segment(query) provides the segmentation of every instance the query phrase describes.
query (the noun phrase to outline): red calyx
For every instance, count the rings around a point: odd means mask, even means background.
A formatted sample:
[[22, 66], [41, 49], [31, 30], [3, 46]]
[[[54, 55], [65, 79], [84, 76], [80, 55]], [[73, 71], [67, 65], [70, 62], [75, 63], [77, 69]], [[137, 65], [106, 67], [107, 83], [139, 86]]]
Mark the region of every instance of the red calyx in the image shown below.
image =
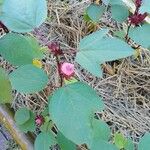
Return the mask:
[[142, 3], [142, 0], [135, 0], [135, 2], [136, 8], [137, 8], [141, 7]]
[[62, 54], [62, 50], [60, 48], [60, 44], [59, 46], [58, 42], [53, 42], [46, 45], [48, 46], [48, 47], [52, 53], [56, 56], [57, 55], [61, 55]]
[[40, 115], [36, 116], [35, 121], [35, 122], [37, 126], [40, 126], [45, 123], [43, 122], [45, 121], [43, 116]]
[[129, 21], [132, 22], [130, 23], [136, 26], [142, 23], [147, 16], [148, 14], [147, 13], [141, 14], [137, 12], [135, 14], [129, 17]]
[[8, 28], [0, 21], [0, 28], [2, 28], [7, 34], [9, 32]]

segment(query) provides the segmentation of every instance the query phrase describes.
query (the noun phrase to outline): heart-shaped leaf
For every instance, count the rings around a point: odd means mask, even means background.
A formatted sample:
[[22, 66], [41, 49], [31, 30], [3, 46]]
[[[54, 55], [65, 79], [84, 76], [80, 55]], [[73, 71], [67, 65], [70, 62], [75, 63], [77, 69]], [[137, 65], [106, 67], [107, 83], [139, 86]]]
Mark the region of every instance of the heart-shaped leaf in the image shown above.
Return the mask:
[[112, 18], [119, 22], [123, 22], [124, 21], [128, 18], [129, 14], [129, 12], [126, 6], [122, 5], [112, 5], [111, 8]]
[[[35, 124], [35, 116], [33, 112], [29, 111], [30, 115], [30, 117], [27, 121], [22, 124], [17, 124], [20, 130], [23, 132], [27, 133], [28, 131], [33, 132], [34, 132], [36, 127]], [[17, 122], [16, 121], [16, 123], [17, 123]]]
[[30, 111], [26, 108], [21, 108], [17, 110], [15, 114], [15, 120], [18, 125], [21, 125], [28, 121], [30, 118]]
[[32, 93], [40, 91], [45, 87], [48, 81], [48, 78], [46, 74], [42, 69], [35, 67], [32, 65], [24, 65], [26, 66], [22, 66], [17, 69], [10, 74], [10, 80], [12, 84], [12, 87], [17, 90], [19, 91], [17, 92], [26, 93]]
[[148, 150], [150, 147], [150, 133], [146, 133], [141, 139], [138, 146], [138, 150]]
[[149, 39], [150, 33], [150, 24], [145, 24], [140, 27], [131, 28], [129, 32], [129, 37], [132, 39], [138, 44], [146, 48], [149, 48], [150, 46], [150, 37]]
[[90, 150], [100, 150], [101, 147], [102, 149], [103, 150], [120, 150], [118, 149], [117, 148], [115, 145], [109, 143], [109, 142], [98, 139], [93, 139], [92, 144]]
[[26, 36], [19, 35], [14, 33], [10, 33], [4, 36], [4, 37], [0, 39], [0, 54], [8, 61], [12, 64], [18, 66], [28, 64], [32, 64], [33, 59], [38, 58], [42, 58], [43, 54], [38, 43], [35, 38]]
[[64, 136], [61, 132], [58, 132], [57, 137], [57, 141], [59, 145], [61, 148], [61, 150], [76, 150], [76, 144], [75, 144]]
[[55, 138], [52, 133], [48, 132], [43, 132], [39, 134], [36, 139], [34, 145], [34, 150], [48, 150], [51, 148], [49, 147], [56, 144], [56, 142]]
[[101, 120], [93, 119], [92, 123], [93, 129], [93, 138], [95, 139], [99, 139], [108, 141], [110, 137], [111, 133], [109, 126], [103, 121]]
[[22, 33], [31, 31], [35, 28], [40, 26], [45, 20], [47, 16], [47, 7], [46, 0], [5, 0], [2, 7], [2, 15], [0, 16], [0, 20], [11, 30], [17, 32], [22, 32]]
[[10, 103], [12, 100], [12, 89], [11, 84], [9, 80], [8, 76], [5, 72], [4, 69], [0, 68], [0, 103]]
[[81, 144], [86, 143], [90, 144], [92, 136], [92, 119], [96, 111], [101, 111], [104, 109], [104, 105], [100, 98], [92, 88], [85, 84], [80, 82], [75, 82], [77, 83], [69, 84], [57, 90], [56, 90], [51, 98], [49, 105], [49, 112], [51, 116], [52, 119], [58, 128], [61, 133], [67, 138], [72, 141], [76, 144]]
[[150, 1], [148, 0], [142, 0], [142, 6], [140, 8], [140, 12], [142, 13], [146, 13], [144, 12], [150, 13]]
[[105, 7], [103, 6], [98, 5], [94, 4], [92, 4], [87, 8], [86, 12], [87, 14], [93, 22], [98, 22], [101, 17], [103, 14], [105, 10]]

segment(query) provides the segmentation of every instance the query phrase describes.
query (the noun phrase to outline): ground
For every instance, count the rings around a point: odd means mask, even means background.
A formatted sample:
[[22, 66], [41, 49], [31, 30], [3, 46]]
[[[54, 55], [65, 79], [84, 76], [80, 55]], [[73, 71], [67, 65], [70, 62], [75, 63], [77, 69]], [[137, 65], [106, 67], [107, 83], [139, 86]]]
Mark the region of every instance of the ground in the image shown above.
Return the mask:
[[[97, 78], [93, 76], [76, 63], [74, 61], [74, 53], [77, 49], [80, 39], [86, 35], [104, 26], [109, 26], [112, 30], [119, 29], [120, 25], [108, 18], [109, 14], [105, 14], [100, 24], [93, 27], [89, 24], [84, 21], [82, 17], [85, 9], [89, 4], [91, 0], [84, 0], [81, 2], [74, 0], [70, 0], [69, 3], [65, 2], [57, 1], [53, 0], [49, 1], [49, 17], [45, 23], [38, 29], [31, 33], [32, 35], [36, 37], [42, 46], [44, 46], [49, 42], [53, 41], [57, 41], [60, 43], [61, 47], [65, 53], [65, 58], [60, 58], [64, 61], [66, 61], [74, 63], [76, 67], [75, 75], [78, 80], [86, 82], [96, 90], [98, 94], [102, 96], [106, 107], [105, 111], [100, 115], [110, 126], [113, 132], [119, 131], [123, 133], [126, 137], [131, 137], [136, 144], [139, 140], [139, 139], [145, 132], [150, 131], [150, 66], [150, 52], [146, 50], [142, 49], [139, 54], [138, 58], [131, 57], [114, 62], [104, 64], [110, 67], [110, 71], [106, 70], [105, 71], [103, 78]], [[31, 95], [23, 95], [19, 93], [15, 93], [15, 98], [13, 101], [12, 106], [15, 110], [21, 107], [25, 106], [31, 108], [34, 112], [39, 113], [41, 112], [47, 103], [47, 97], [55, 88], [58, 84], [58, 80], [55, 57], [47, 53], [43, 60], [43, 64], [44, 68], [49, 76], [49, 88], [39, 93]], [[13, 67], [1, 58], [0, 62], [0, 66], [3, 66], [8, 72], [14, 69]]]

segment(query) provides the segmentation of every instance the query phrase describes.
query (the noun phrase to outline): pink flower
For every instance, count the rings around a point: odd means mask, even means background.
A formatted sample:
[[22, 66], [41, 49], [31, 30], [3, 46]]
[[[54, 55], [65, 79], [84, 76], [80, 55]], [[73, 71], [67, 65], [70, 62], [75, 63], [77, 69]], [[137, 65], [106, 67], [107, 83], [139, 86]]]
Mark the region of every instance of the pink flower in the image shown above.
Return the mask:
[[61, 55], [62, 53], [61, 48], [60, 50], [60, 46], [58, 42], [51, 42], [53, 43], [48, 43], [47, 45], [51, 52], [56, 56], [57, 55]]
[[38, 115], [37, 117], [36, 115], [35, 122], [37, 126], [41, 126], [44, 122], [44, 117], [40, 115]]
[[60, 68], [60, 72], [64, 77], [68, 79], [69, 78], [74, 75], [74, 65], [70, 63], [64, 62], [65, 63], [61, 64]]

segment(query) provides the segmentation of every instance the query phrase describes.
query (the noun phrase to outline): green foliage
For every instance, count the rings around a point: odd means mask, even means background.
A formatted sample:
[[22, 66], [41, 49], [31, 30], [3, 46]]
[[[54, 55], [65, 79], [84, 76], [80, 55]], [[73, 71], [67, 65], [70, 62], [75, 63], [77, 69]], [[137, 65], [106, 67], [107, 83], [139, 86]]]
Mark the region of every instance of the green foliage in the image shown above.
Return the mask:
[[85, 84], [80, 82], [75, 82], [77, 83], [69, 84], [67, 85], [62, 87], [55, 91], [53, 95], [49, 104], [49, 112], [53, 121], [57, 126], [60, 131], [64, 136], [72, 141], [76, 144], [90, 143], [92, 136], [92, 128], [91, 124], [93, 116], [94, 116], [94, 112], [98, 111], [102, 111], [104, 109], [104, 105], [100, 98], [92, 88]]
[[87, 36], [80, 41], [79, 48], [79, 52], [77, 53], [76, 60], [79, 64], [90, 72], [99, 77], [102, 76], [102, 70], [100, 73], [100, 64], [105, 63], [103, 62], [108, 61], [117, 60], [118, 59], [127, 57], [132, 55], [134, 51], [130, 46], [123, 41], [119, 39], [116, 38], [106, 37], [106, 35], [108, 32], [107, 28], [93, 33]]
[[32, 93], [40, 91], [47, 85], [48, 79], [47, 75], [46, 74], [43, 70], [36, 67], [32, 65], [25, 65], [23, 66], [22, 66], [17, 69], [10, 74], [10, 80], [13, 88], [17, 90], [22, 93]]
[[93, 131], [93, 138], [95, 139], [99, 139], [107, 141], [109, 140], [111, 133], [109, 126], [103, 121], [101, 120], [93, 119], [92, 123]]
[[120, 133], [115, 133], [114, 138], [114, 142], [116, 146], [120, 149], [126, 148], [125, 147], [127, 144], [127, 139]]
[[5, 103], [10, 103], [12, 100], [12, 89], [11, 84], [9, 80], [8, 76], [5, 72], [4, 69], [0, 68], [0, 104]]
[[51, 148], [49, 147], [56, 144], [56, 141], [54, 135], [50, 132], [41, 132], [37, 137], [34, 144], [34, 150], [48, 150]]
[[61, 149], [62, 150], [76, 150], [76, 144], [75, 144], [64, 136], [61, 132], [58, 132], [57, 137], [57, 141]]
[[26, 108], [20, 108], [15, 114], [15, 119], [16, 123], [21, 131], [25, 132], [32, 131], [32, 133], [35, 129], [35, 115], [32, 113], [34, 112], [32, 112]]
[[148, 0], [142, 0], [142, 5], [140, 9], [141, 14], [142, 13], [146, 13], [144, 12], [150, 13], [150, 1]]
[[146, 24], [145, 22], [145, 24], [139, 27], [131, 28], [129, 33], [129, 37], [134, 40], [137, 44], [141, 45], [146, 48], [150, 48], [150, 37], [149, 39], [150, 35], [150, 24]]
[[125, 146], [125, 150], [135, 150], [134, 145], [131, 139], [127, 139], [127, 144]]
[[99, 139], [93, 139], [92, 144], [90, 150], [100, 150], [101, 147], [102, 149], [103, 150], [120, 150], [118, 149], [117, 148], [115, 145], [109, 143], [109, 142]]
[[150, 133], [146, 133], [141, 139], [138, 146], [138, 150], [148, 150], [150, 147]]
[[123, 21], [127, 20], [128, 16], [129, 16], [129, 12], [126, 6], [122, 5], [115, 5], [117, 4], [111, 6], [111, 8], [112, 18], [119, 22], [123, 22]]
[[40, 47], [36, 40], [32, 37], [24, 36], [18, 34], [12, 33], [10, 33], [4, 36], [4, 37], [0, 39], [0, 54], [8, 61], [12, 64], [18, 66], [28, 64], [32, 64], [33, 59], [36, 58], [42, 58], [43, 54], [41, 50], [40, 51]]
[[27, 32], [31, 31], [35, 28], [40, 26], [45, 20], [47, 16], [47, 11], [46, 0], [5, 0], [2, 7], [2, 12], [3, 12], [0, 17], [0, 20], [11, 30], [17, 32]]
[[15, 120], [18, 125], [21, 125], [28, 121], [30, 118], [30, 111], [28, 109], [24, 108], [21, 108], [17, 110], [15, 114]]
[[90, 19], [94, 22], [99, 22], [99, 20], [103, 14], [105, 10], [105, 7], [103, 6], [98, 5], [94, 4], [92, 4], [87, 8], [86, 12]]

